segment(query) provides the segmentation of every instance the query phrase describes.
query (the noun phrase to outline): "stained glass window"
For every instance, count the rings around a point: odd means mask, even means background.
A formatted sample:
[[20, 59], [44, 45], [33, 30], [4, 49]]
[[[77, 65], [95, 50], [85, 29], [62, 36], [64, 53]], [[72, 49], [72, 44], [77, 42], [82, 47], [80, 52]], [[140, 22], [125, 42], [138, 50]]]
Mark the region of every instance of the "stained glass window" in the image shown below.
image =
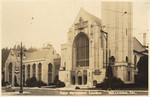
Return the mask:
[[81, 66], [79, 67], [89, 66], [89, 42], [86, 36], [81, 34], [80, 37], [79, 35], [76, 41], [76, 56], [77, 54], [76, 59], [77, 67]]

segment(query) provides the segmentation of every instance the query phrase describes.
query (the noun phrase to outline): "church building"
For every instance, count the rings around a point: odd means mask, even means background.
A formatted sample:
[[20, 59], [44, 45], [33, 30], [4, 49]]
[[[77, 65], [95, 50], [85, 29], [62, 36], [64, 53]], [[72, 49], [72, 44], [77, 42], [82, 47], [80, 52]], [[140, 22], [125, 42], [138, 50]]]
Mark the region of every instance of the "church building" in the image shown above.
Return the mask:
[[[102, 20], [84, 10], [85, 9], [81, 8], [73, 24], [69, 30], [67, 34], [68, 35], [67, 39], [67, 43], [61, 45], [61, 67], [59, 73], [59, 79], [64, 82], [65, 82], [66, 86], [71, 87], [72, 86], [89, 87], [94, 87], [95, 83], [101, 83], [106, 77], [106, 63], [108, 63], [109, 58], [110, 58], [114, 59], [111, 61], [115, 64], [112, 65], [113, 75], [119, 78], [125, 83], [134, 83], [134, 74], [133, 53], [133, 42], [132, 29], [132, 16], [125, 13], [129, 13], [132, 14], [132, 3], [123, 3], [107, 4], [102, 3], [102, 10], [101, 16]], [[103, 9], [110, 9], [116, 11], [123, 11], [121, 14], [108, 12], [104, 12]], [[124, 15], [125, 14], [125, 17], [121, 17], [122, 13]], [[116, 20], [119, 16], [121, 20]], [[107, 52], [106, 54], [106, 46], [108, 47]], [[116, 29], [118, 28], [126, 28], [124, 29]], [[106, 35], [106, 34], [108, 34], [108, 39]], [[113, 29], [110, 28], [113, 27]], [[105, 43], [108, 42], [108, 44]], [[107, 61], [106, 59], [107, 56]]]
[[[53, 82], [56, 75], [58, 75], [58, 73], [60, 66], [60, 56], [55, 50], [52, 46], [51, 44], [46, 44], [39, 50], [32, 52], [24, 52], [23, 59], [22, 73], [23, 79], [23, 84], [25, 84], [26, 80], [34, 76], [35, 78], [36, 76], [37, 81], [42, 81], [48, 84]], [[20, 71], [21, 73], [20, 64], [20, 57], [19, 55], [20, 51], [18, 51], [11, 49], [8, 57], [5, 64], [5, 81], [9, 82], [13, 87], [15, 83], [15, 80], [19, 85], [20, 83]]]

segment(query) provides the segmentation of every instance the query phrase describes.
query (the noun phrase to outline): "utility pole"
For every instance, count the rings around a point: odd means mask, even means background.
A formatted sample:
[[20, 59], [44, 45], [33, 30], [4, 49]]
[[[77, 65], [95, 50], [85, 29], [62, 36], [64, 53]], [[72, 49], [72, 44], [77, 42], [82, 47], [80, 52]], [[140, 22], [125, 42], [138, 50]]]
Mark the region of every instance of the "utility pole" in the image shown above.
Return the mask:
[[106, 77], [108, 77], [107, 73], [108, 75], [108, 73], [107, 69], [108, 65], [107, 66], [108, 62], [107, 60], [108, 58], [107, 54], [108, 56], [107, 52], [108, 54], [108, 33], [102, 30], [100, 31], [105, 34], [106, 34], [106, 38], [104, 35], [104, 37], [106, 40]]
[[111, 69], [111, 65], [110, 63], [111, 61], [110, 60], [111, 52], [109, 48], [109, 61], [108, 72], [109, 72], [108, 75], [108, 80], [109, 82], [108, 89], [111, 90], [111, 71], [110, 73]]
[[23, 56], [22, 47], [22, 41], [21, 44], [21, 51], [20, 54], [21, 60], [20, 64], [21, 62], [20, 73], [20, 89], [19, 93], [23, 93], [22, 78], [22, 54]]

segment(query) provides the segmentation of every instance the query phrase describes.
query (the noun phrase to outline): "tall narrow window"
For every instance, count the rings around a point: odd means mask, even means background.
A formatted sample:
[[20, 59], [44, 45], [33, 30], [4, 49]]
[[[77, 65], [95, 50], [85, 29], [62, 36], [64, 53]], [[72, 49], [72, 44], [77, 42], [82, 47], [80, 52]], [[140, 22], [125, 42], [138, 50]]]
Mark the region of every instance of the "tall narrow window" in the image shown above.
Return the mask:
[[36, 64], [33, 64], [32, 69], [33, 67], [33, 75], [35, 78], [36, 74]]
[[134, 57], [134, 69], [136, 69], [137, 59], [136, 54]]
[[41, 80], [42, 70], [42, 64], [40, 62], [38, 65], [38, 70], [39, 82]]
[[9, 82], [12, 83], [12, 63], [10, 63], [9, 66]]
[[30, 78], [30, 65], [27, 66], [27, 67], [28, 79]]
[[126, 61], [128, 64], [128, 57], [126, 55]]
[[76, 66], [78, 67], [82, 67], [89, 66], [89, 41], [86, 35], [82, 34], [80, 34], [79, 36], [78, 34], [76, 41], [75, 40], [76, 45], [75, 49], [76, 47]]
[[24, 64], [22, 68], [23, 74], [23, 84], [25, 84], [25, 66]]
[[128, 71], [128, 81], [130, 81], [130, 71]]
[[52, 82], [52, 64], [50, 62], [48, 65], [48, 81], [49, 83]]

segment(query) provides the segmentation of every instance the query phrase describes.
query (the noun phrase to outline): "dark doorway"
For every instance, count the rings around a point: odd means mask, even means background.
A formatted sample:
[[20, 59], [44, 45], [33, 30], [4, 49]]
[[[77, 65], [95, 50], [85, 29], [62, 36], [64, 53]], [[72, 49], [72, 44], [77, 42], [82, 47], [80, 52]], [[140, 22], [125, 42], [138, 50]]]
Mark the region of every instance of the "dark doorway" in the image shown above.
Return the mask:
[[80, 75], [78, 78], [78, 84], [81, 85], [82, 85], [82, 77]]
[[95, 79], [93, 82], [94, 87], [95, 86], [97, 85], [97, 81]]
[[84, 76], [84, 85], [88, 84], [87, 83], [87, 76]]
[[73, 76], [72, 79], [72, 85], [75, 85], [75, 76]]

